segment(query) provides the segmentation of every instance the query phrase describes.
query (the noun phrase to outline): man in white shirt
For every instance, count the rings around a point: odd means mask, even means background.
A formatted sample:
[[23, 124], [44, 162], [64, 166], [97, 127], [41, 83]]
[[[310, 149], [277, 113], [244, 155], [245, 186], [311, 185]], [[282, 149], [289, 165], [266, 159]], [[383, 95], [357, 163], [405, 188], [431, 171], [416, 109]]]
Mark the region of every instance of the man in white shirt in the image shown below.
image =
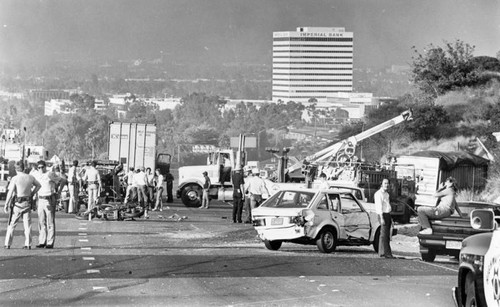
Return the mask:
[[[262, 195], [266, 193], [266, 191], [269, 196], [270, 194], [268, 190], [263, 179], [259, 177], [260, 175], [260, 170], [254, 168], [252, 172], [253, 176], [248, 178], [248, 185], [246, 188], [250, 197], [250, 217], [251, 215], [251, 211], [255, 208], [259, 206], [262, 201]], [[248, 220], [244, 223], [251, 223]]]
[[128, 172], [124, 178], [127, 182], [127, 185], [125, 198], [124, 203], [127, 204], [130, 199], [132, 199], [135, 197], [134, 190], [136, 187], [136, 185], [134, 183], [134, 178], [135, 174], [134, 167], [130, 166]]
[[395, 258], [393, 257], [390, 245], [391, 227], [392, 221], [390, 211], [391, 213], [391, 208], [388, 190], [389, 184], [389, 179], [383, 179], [380, 189], [376, 192], [374, 196], [375, 206], [375, 212], [379, 215], [379, 219], [381, 226], [378, 253], [380, 257], [391, 258]]
[[148, 178], [144, 167], [141, 167], [139, 172], [134, 175], [134, 179], [137, 185], [138, 195], [138, 200], [141, 205], [145, 208], [145, 211], [144, 218], [149, 218], [148, 213], [149, 206], [149, 202], [147, 194]]
[[78, 207], [79, 202], [78, 202], [79, 180], [79, 175], [77, 174], [78, 160], [74, 160], [73, 163], [72, 167], [69, 169], [68, 174], [68, 184], [69, 192], [70, 196], [68, 209], [68, 213], [74, 213], [78, 212], [79, 208]]
[[24, 173], [24, 167], [23, 163], [18, 161], [15, 166], [17, 174], [9, 181], [8, 193], [4, 207], [4, 211], [6, 212], [10, 211], [6, 234], [5, 237], [5, 248], [9, 249], [13, 239], [13, 233], [20, 219], [23, 218], [24, 231], [25, 235], [25, 242], [24, 249], [31, 249], [31, 243], [32, 239], [31, 232], [31, 212], [32, 208], [31, 204], [33, 197], [37, 192], [41, 186], [35, 178], [31, 175]]
[[53, 172], [47, 170], [45, 161], [42, 160], [38, 162], [38, 170], [34, 175], [35, 179], [39, 182], [41, 186], [38, 192], [38, 212], [39, 244], [35, 246], [38, 248], [53, 248], [55, 240], [55, 217], [56, 205], [53, 197], [56, 192], [56, 184], [62, 179]]
[[92, 160], [90, 168], [86, 170], [83, 180], [87, 182], [88, 200], [88, 205], [86, 213], [89, 213], [94, 207], [98, 200], [101, 188], [101, 180], [100, 175], [97, 169], [96, 170], [97, 162]]

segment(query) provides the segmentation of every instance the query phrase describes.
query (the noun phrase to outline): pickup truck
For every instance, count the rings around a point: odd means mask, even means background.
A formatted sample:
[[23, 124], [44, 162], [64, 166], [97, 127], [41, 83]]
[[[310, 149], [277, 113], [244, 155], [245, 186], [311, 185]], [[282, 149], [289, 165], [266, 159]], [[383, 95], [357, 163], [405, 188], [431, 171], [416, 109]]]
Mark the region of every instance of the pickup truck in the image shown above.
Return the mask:
[[500, 205], [486, 202], [470, 201], [465, 202], [457, 202], [463, 216], [459, 216], [456, 212], [449, 217], [438, 220], [430, 220], [433, 233], [429, 235], [418, 234], [420, 248], [420, 252], [422, 260], [428, 262], [434, 262], [436, 255], [449, 255], [458, 258], [462, 245], [462, 241], [469, 236], [480, 233], [485, 232], [485, 230], [475, 229], [470, 225], [470, 213], [476, 209], [485, 209], [492, 210], [498, 215], [500, 215]]

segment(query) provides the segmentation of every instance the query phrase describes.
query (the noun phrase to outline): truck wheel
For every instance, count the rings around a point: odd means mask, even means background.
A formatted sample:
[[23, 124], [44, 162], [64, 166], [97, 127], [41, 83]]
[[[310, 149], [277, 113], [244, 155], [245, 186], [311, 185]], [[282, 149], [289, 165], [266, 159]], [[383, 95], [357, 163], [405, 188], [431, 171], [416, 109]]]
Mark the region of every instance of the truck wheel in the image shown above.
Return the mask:
[[428, 262], [433, 262], [435, 260], [436, 256], [436, 254], [434, 250], [428, 249], [430, 250], [426, 253], [421, 253], [421, 257], [423, 261]]
[[316, 240], [316, 244], [321, 253], [330, 253], [334, 251], [335, 251], [337, 243], [337, 239], [335, 231], [329, 228], [325, 228], [327, 229], [323, 229], [319, 235], [318, 239]]
[[181, 196], [182, 201], [185, 206], [190, 207], [200, 206], [201, 202], [202, 194], [202, 189], [199, 185], [195, 184], [191, 184], [186, 186], [182, 189]]
[[475, 284], [473, 276], [471, 272], [469, 272], [466, 277], [465, 286], [465, 307], [474, 307], [479, 305], [477, 305], [478, 303], [476, 297], [475, 288]]
[[274, 241], [264, 240], [265, 247], [270, 250], [277, 250], [281, 247], [282, 243], [282, 241]]
[[374, 240], [372, 244], [373, 244], [373, 247], [376, 253], [378, 253], [379, 249], [380, 235], [380, 228], [378, 228], [374, 237]]

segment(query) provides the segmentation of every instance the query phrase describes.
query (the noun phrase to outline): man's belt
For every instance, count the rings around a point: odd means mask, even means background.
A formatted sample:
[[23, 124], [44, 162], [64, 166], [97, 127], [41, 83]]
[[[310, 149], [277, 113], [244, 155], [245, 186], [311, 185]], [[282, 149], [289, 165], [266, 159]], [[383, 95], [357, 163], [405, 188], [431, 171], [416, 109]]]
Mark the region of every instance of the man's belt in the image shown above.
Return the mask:
[[37, 198], [42, 199], [48, 200], [52, 198], [52, 195], [47, 195], [49, 196], [40, 196]]
[[28, 196], [24, 197], [17, 197], [16, 200], [17, 203], [21, 203], [25, 202], [30, 201], [30, 197]]

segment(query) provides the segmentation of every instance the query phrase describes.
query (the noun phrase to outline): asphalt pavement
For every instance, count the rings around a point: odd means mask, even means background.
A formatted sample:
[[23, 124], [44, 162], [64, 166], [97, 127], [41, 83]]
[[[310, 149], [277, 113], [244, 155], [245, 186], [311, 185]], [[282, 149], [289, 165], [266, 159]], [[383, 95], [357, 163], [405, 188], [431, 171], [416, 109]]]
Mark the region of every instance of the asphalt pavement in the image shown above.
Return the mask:
[[[214, 201], [209, 209], [187, 208], [177, 201], [161, 212], [152, 212], [149, 219], [130, 221], [78, 220], [73, 215], [58, 212], [56, 217], [57, 235], [54, 249], [23, 250], [23, 224], [17, 226], [12, 249], [0, 249], [0, 306], [239, 306], [452, 306], [451, 289], [456, 281], [457, 264], [452, 258], [438, 258], [432, 265], [418, 260], [418, 241], [415, 247], [415, 237], [400, 234], [391, 241], [394, 252], [400, 259], [380, 259], [370, 247], [341, 247], [333, 254], [321, 254], [316, 247], [284, 243], [279, 251], [270, 251], [264, 248], [251, 224], [232, 224], [231, 205]], [[0, 217], [0, 238], [4, 240], [7, 215], [2, 213]], [[415, 225], [397, 225], [401, 233], [412, 234]], [[37, 213], [33, 217], [34, 247], [37, 243]]]

